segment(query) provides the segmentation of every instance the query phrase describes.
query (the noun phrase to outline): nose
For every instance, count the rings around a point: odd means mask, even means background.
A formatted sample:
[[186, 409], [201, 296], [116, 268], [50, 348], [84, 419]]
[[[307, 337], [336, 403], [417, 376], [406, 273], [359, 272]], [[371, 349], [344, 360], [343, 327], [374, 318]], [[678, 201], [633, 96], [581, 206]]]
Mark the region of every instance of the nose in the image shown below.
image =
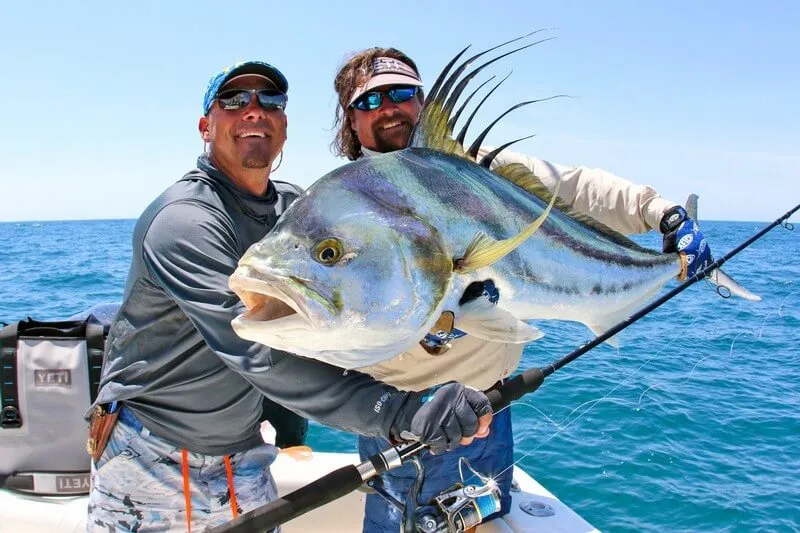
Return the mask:
[[398, 107], [399, 109], [399, 104], [392, 101], [387, 95], [383, 95], [382, 99], [381, 104], [377, 110], [381, 114], [390, 114], [394, 112]]
[[258, 121], [266, 118], [266, 110], [259, 104], [258, 98], [256, 94], [252, 94], [252, 98], [245, 109], [243, 119], [251, 121]]

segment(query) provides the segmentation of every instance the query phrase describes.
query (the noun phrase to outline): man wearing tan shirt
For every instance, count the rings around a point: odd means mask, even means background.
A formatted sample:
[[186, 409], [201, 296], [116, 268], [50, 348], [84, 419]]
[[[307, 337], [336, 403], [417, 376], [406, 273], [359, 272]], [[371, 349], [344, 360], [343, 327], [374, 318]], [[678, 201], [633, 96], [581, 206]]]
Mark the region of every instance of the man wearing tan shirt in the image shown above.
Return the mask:
[[[336, 154], [355, 160], [405, 148], [422, 106], [422, 84], [417, 67], [409, 57], [394, 48], [371, 48], [353, 55], [340, 69], [333, 83], [340, 102], [336, 114], [337, 134], [332, 146]], [[514, 162], [525, 164], [552, 191], [559, 182], [559, 197], [575, 209], [624, 234], [640, 233], [658, 229], [665, 234], [664, 251], [683, 252], [687, 257], [690, 276], [711, 259], [709, 247], [696, 225], [678, 204], [661, 198], [651, 187], [635, 184], [599, 169], [565, 167], [536, 158], [504, 150], [494, 160], [491, 168]], [[418, 390], [454, 380], [483, 391], [509, 376], [518, 366], [524, 345], [491, 342], [475, 338], [455, 329], [446, 340], [430, 335], [411, 350], [394, 358], [360, 370], [401, 389]], [[489, 437], [439, 457], [426, 453], [421, 457], [427, 471], [420, 500], [427, 500], [459, 481], [459, 459], [464, 456], [478, 472], [492, 477], [513, 463], [513, 440], [510, 410], [495, 414]], [[401, 517], [399, 511], [376, 494], [367, 497], [364, 531], [399, 532]], [[383, 474], [383, 485], [388, 492], [403, 502], [414, 480], [414, 470], [408, 466]], [[360, 437], [359, 449], [362, 460], [389, 447], [390, 443], [382, 438]], [[512, 469], [496, 478], [502, 494], [500, 515], [509, 511]], [[489, 280], [469, 289], [475, 297], [484, 297], [495, 303], [501, 296]], [[477, 160], [491, 151], [492, 147], [481, 147]], [[443, 345], [450, 347], [443, 355], [433, 356]]]

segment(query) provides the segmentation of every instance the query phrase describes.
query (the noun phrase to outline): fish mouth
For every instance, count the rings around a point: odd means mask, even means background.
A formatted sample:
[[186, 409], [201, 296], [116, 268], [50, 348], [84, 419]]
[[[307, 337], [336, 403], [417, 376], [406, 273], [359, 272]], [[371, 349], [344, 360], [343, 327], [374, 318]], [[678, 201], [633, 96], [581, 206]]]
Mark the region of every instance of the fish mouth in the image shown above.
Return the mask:
[[329, 300], [313, 288], [305, 281], [297, 277], [257, 271], [247, 266], [240, 266], [229, 279], [229, 285], [248, 309], [233, 320], [234, 329], [257, 326], [261, 330], [308, 330], [320, 325], [320, 318], [327, 314], [336, 315], [336, 308]]

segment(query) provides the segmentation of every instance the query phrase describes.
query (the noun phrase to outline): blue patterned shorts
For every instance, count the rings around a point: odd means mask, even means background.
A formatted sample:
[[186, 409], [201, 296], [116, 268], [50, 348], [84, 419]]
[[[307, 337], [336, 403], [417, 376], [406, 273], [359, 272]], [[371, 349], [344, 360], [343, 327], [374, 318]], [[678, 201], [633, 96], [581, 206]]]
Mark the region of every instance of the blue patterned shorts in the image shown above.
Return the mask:
[[[233, 501], [239, 515], [277, 498], [277, 490], [269, 469], [277, 454], [277, 448], [267, 444], [229, 456], [212, 456], [187, 452], [151, 434], [124, 408], [102, 457], [92, 466], [92, 487], [89, 499], [87, 526], [88, 532], [134, 532], [141, 533], [149, 531], [200, 532], [206, 528], [226, 523], [234, 518]], [[185, 481], [189, 488], [189, 507], [184, 492]], [[229, 489], [228, 464], [232, 480], [233, 492]]]

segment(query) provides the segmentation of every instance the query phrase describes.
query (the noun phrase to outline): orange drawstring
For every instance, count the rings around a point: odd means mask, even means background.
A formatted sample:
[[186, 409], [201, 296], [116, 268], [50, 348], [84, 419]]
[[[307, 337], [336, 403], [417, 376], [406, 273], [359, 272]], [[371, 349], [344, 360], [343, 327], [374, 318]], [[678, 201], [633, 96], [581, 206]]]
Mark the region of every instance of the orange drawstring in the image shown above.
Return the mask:
[[[181, 453], [182, 461], [182, 467], [183, 487], [187, 519], [187, 533], [191, 533], [191, 498], [189, 474], [188, 453], [187, 449], [182, 449]], [[230, 500], [233, 517], [234, 519], [239, 516], [238, 507], [234, 487], [233, 470], [232, 465], [230, 460], [230, 456], [226, 455], [224, 458], [230, 495]]]
[[233, 517], [235, 520], [238, 516], [238, 506], [235, 493], [234, 486], [233, 471], [230, 459], [230, 456], [226, 455], [224, 458], [228, 482], [230, 497], [230, 501]]
[[182, 457], [182, 465], [183, 487], [185, 502], [187, 526], [187, 533], [191, 533], [191, 497], [189, 477], [188, 452], [186, 449], [182, 449], [181, 453]]

